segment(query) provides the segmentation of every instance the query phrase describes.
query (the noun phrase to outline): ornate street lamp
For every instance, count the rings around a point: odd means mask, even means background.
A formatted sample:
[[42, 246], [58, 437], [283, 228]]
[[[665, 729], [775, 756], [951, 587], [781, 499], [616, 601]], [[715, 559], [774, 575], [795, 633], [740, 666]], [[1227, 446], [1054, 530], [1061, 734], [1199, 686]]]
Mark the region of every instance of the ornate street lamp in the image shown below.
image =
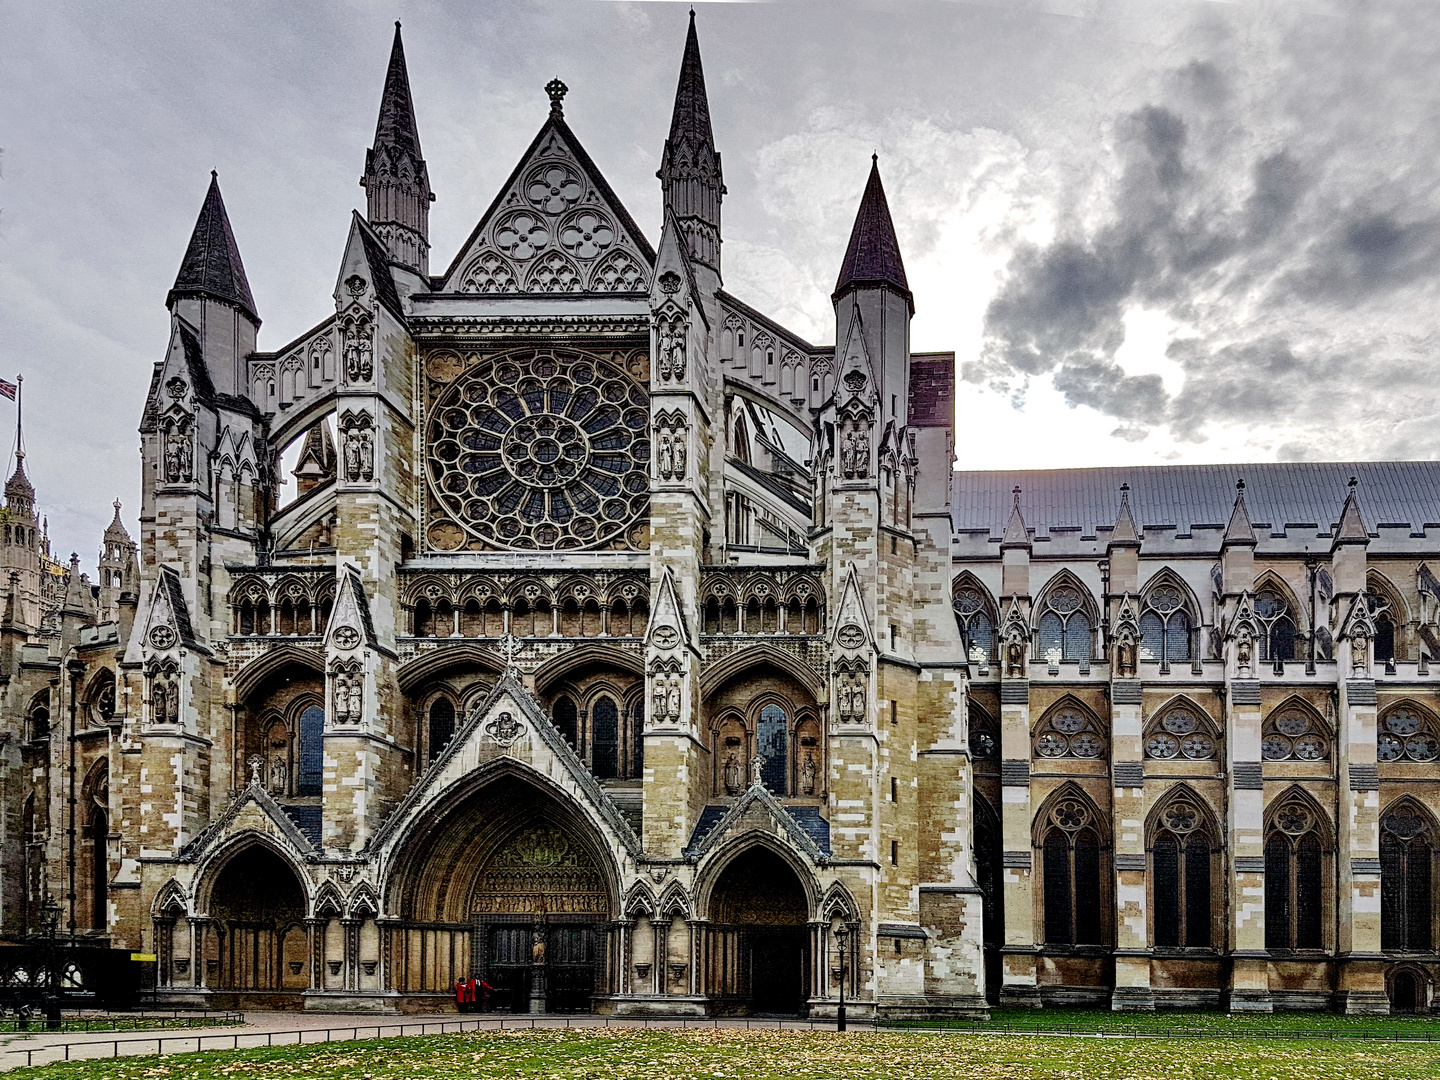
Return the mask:
[[845, 991], [847, 972], [847, 948], [849, 932], [845, 925], [841, 924], [835, 932], [839, 957], [839, 971], [840, 997], [837, 1012], [837, 1032], [843, 1032], [847, 1031], [846, 1020]]

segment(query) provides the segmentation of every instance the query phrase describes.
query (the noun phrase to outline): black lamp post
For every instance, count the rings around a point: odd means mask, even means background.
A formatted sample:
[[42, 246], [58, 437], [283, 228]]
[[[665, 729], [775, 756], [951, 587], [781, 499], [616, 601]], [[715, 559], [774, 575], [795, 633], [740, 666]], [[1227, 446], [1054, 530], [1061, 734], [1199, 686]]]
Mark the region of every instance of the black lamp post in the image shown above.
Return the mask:
[[842, 924], [835, 932], [839, 957], [839, 973], [840, 995], [837, 1013], [837, 1032], [843, 1032], [847, 1031], [846, 1018], [845, 991], [847, 972], [847, 948], [849, 932], [846, 926]]
[[60, 912], [59, 906], [48, 900], [41, 910], [41, 914], [46, 933], [45, 964], [45, 1009], [47, 1030], [58, 1030], [62, 1027], [59, 989], [59, 977], [57, 959], [56, 935]]

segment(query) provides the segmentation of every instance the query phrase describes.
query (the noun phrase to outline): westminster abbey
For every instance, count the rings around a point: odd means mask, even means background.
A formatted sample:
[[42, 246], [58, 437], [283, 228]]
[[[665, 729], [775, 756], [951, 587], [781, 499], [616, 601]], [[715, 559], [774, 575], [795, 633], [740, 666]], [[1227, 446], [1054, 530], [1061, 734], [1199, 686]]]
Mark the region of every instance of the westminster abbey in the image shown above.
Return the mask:
[[427, 223], [432, 192], [398, 27], [332, 297], [315, 296], [315, 327], [293, 341], [261, 349], [258, 312], [214, 175], [167, 303], [171, 318], [139, 425], [144, 474], [137, 543], [115, 513], [94, 579], [51, 561], [21, 456], [5, 489], [0, 620], [0, 930], [33, 938], [58, 905], [61, 936], [155, 955], [159, 996], [173, 1004], [390, 1012], [451, 1009], [456, 981], [478, 980], [485, 1009], [625, 1015], [834, 1014], [842, 993], [856, 1015], [915, 1018], [981, 1014], [990, 1004], [1428, 1012], [1440, 961], [1440, 463], [1384, 463], [966, 472], [966, 421], [955, 417], [954, 354], [910, 351], [913, 302], [877, 162], [851, 162], [858, 210], [833, 291], [834, 344], [807, 342], [722, 286], [722, 173], [692, 13], [668, 135], [656, 137], [664, 220], [635, 222], [566, 121], [560, 80], [537, 95], [538, 132], [458, 252], [432, 265]]

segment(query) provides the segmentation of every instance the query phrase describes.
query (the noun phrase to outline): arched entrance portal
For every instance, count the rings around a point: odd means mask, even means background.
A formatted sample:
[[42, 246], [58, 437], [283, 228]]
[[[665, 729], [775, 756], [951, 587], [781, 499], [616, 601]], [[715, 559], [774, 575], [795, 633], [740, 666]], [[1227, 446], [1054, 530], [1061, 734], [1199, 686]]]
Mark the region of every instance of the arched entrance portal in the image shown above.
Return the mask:
[[390, 989], [414, 998], [449, 998], [457, 979], [480, 979], [491, 988], [476, 1003], [495, 1012], [591, 1012], [595, 995], [611, 992], [608, 958], [615, 933], [616, 888], [609, 851], [573, 808], [539, 786], [513, 774], [499, 776], [479, 789], [458, 797], [438, 817], [416, 828], [398, 864], [390, 901], [400, 918], [391, 925]]
[[257, 844], [235, 854], [221, 869], [212, 888], [209, 906], [212, 930], [204, 951], [209, 985], [217, 989], [243, 991], [304, 991], [309, 985], [305, 926], [305, 900], [301, 885], [290, 865], [269, 849]]
[[776, 853], [758, 846], [739, 855], [724, 869], [711, 892], [711, 928], [706, 949], [709, 991], [721, 1011], [792, 1015], [802, 1014], [810, 992], [809, 977], [808, 903], [805, 891], [793, 868]]
[[1391, 1013], [1413, 1014], [1425, 1011], [1425, 987], [1417, 972], [1407, 969], [1397, 972], [1393, 977], [1391, 983]]

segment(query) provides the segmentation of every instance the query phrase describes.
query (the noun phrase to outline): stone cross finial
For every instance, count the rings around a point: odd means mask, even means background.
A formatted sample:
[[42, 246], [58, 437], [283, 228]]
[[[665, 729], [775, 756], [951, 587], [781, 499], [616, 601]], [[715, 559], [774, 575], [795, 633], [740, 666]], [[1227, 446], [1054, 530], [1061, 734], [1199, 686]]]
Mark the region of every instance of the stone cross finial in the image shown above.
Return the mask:
[[763, 785], [762, 771], [767, 759], [765, 755], [757, 754], [751, 760], [751, 786], [755, 787], [759, 787]]
[[560, 79], [556, 78], [546, 84], [545, 89], [551, 101], [551, 114], [558, 118], [563, 116], [563, 100], [568, 90], [567, 86]]
[[250, 770], [250, 786], [260, 786], [262, 783], [261, 771], [263, 767], [265, 760], [263, 756], [258, 754], [253, 754], [246, 760]]
[[504, 659], [506, 664], [507, 672], [518, 672], [516, 660], [523, 648], [523, 644], [518, 637], [512, 634], [506, 634], [500, 638], [497, 644], [497, 650]]

